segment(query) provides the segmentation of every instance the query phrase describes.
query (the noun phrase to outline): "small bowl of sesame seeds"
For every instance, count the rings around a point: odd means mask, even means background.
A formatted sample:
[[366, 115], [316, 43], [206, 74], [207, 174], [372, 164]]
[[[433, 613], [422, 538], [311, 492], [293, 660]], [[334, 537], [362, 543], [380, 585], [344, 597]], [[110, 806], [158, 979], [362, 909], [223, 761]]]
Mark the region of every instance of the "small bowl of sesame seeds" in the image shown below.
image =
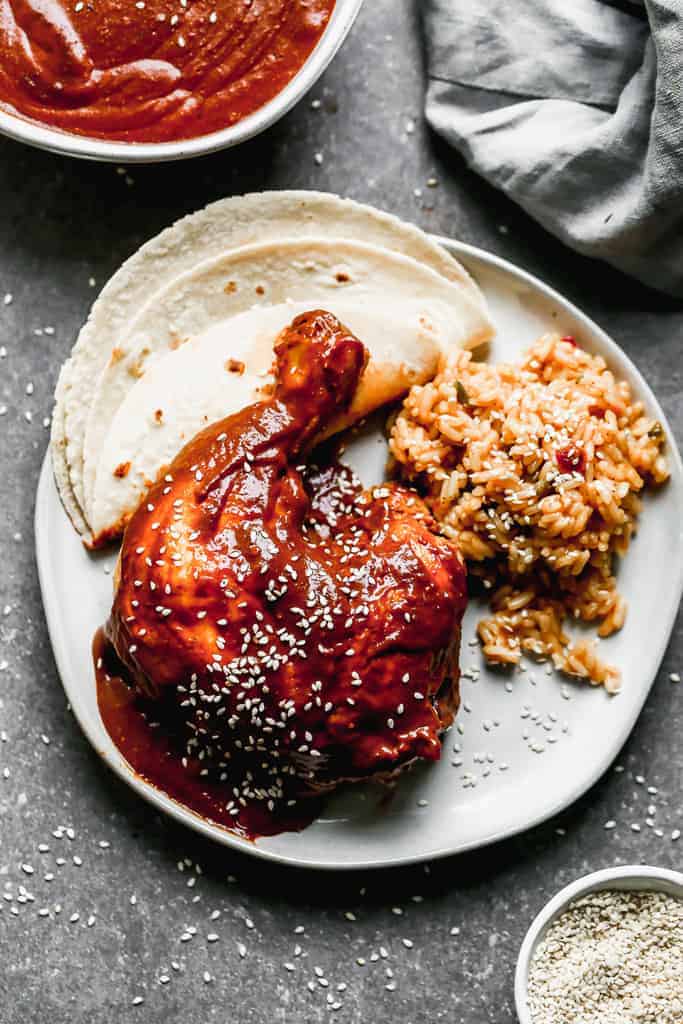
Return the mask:
[[611, 868], [588, 874], [562, 889], [536, 916], [521, 945], [515, 976], [515, 1003], [520, 1024], [565, 1024], [578, 1020], [583, 1024], [624, 1024], [635, 1020], [644, 1024], [676, 1024], [683, 1019], [683, 874], [667, 869], [637, 865]]

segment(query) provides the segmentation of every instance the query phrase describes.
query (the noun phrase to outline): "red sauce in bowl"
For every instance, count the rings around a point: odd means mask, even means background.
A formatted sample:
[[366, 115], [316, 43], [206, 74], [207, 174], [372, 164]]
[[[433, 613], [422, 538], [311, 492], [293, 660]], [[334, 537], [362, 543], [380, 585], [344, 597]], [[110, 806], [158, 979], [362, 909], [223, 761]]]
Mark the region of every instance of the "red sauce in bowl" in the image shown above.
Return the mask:
[[0, 107], [55, 128], [93, 138], [134, 142], [167, 142], [198, 137], [233, 125], [274, 98], [303, 66], [328, 24], [336, 0], [180, 0], [0, 0]]

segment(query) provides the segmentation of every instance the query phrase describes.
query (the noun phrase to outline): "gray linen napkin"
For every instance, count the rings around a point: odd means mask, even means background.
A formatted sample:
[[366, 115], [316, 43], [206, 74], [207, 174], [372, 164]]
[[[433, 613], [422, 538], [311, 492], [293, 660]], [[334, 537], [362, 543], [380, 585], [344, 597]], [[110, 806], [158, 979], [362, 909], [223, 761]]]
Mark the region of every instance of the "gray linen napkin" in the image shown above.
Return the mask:
[[578, 251], [606, 261], [655, 288], [683, 298], [683, 0], [645, 0], [644, 7], [623, 2], [613, 5], [602, 0], [422, 0], [428, 59], [427, 119], [436, 132], [457, 148], [476, 171], [505, 192], [550, 231]]

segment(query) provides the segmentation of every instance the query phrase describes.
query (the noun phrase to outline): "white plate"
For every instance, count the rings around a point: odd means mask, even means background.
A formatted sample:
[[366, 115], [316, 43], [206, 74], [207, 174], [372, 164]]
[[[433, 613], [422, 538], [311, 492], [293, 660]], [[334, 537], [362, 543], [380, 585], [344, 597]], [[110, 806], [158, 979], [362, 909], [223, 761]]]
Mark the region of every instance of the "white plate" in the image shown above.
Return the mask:
[[[46, 457], [38, 488], [35, 523], [38, 567], [49, 632], [62, 682], [77, 719], [95, 749], [122, 779], [157, 808], [219, 842], [265, 858], [302, 866], [326, 868], [353, 868], [413, 862], [475, 848], [517, 833], [561, 811], [589, 788], [607, 768], [627, 738], [646, 699], [668, 641], [683, 588], [683, 467], [665, 416], [642, 377], [616, 344], [581, 312], [541, 282], [504, 261], [474, 248], [439, 240], [466, 264], [486, 292], [499, 333], [490, 351], [490, 359], [513, 358], [549, 326], [577, 336], [588, 350], [602, 354], [616, 373], [627, 380], [668, 432], [671, 481], [647, 497], [639, 531], [619, 571], [619, 585], [630, 606], [625, 629], [601, 643], [604, 656], [621, 666], [624, 690], [612, 699], [603, 690], [547, 674], [544, 665], [513, 676], [513, 692], [505, 691], [505, 676], [482, 666], [478, 649], [469, 646], [481, 609], [471, 604], [465, 619], [461, 663], [464, 670], [475, 664], [482, 669], [478, 683], [463, 677], [459, 726], [447, 736], [439, 765], [419, 768], [404, 777], [391, 801], [372, 787], [357, 787], [330, 798], [320, 818], [303, 831], [249, 842], [198, 817], [135, 775], [108, 737], [98, 712], [91, 654], [92, 636], [109, 614], [113, 553], [93, 557], [86, 553], [62, 509]], [[386, 451], [380, 429], [368, 431], [348, 448], [346, 457], [367, 484], [381, 480]], [[476, 786], [462, 785], [466, 771], [476, 776]], [[545, 752], [532, 752], [530, 742], [543, 743]], [[533, 711], [522, 719], [526, 704]]]

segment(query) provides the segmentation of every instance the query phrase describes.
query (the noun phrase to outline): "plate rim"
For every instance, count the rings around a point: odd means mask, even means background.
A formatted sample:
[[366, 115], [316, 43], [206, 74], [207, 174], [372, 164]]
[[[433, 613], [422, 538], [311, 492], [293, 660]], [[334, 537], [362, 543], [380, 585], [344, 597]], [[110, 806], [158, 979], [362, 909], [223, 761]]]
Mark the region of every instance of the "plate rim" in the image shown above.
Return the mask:
[[[348, 871], [405, 866], [457, 855], [513, 837], [540, 825], [576, 802], [603, 776], [631, 734], [653, 686], [669, 643], [683, 592], [683, 560], [677, 566], [674, 595], [666, 618], [664, 640], [655, 658], [651, 677], [643, 690], [642, 700], [635, 705], [618, 736], [610, 743], [593, 769], [565, 795], [551, 802], [521, 823], [491, 830], [482, 837], [468, 841], [455, 848], [451, 844], [420, 853], [345, 861], [293, 855], [270, 849], [265, 845], [269, 837], [249, 840], [203, 818], [136, 774], [120, 754], [117, 759], [101, 746], [78, 702], [73, 700], [67, 669], [66, 640], [61, 637], [53, 609], [59, 604], [53, 580], [47, 570], [49, 562], [47, 513], [49, 488], [53, 485], [49, 444], [42, 462], [36, 494], [34, 525], [37, 570], [45, 619], [60, 682], [79, 727], [101, 760], [129, 787], [157, 810], [212, 841], [257, 858], [290, 867], [328, 871]], [[572, 302], [539, 278], [508, 260], [479, 247], [439, 235], [429, 235], [455, 258], [471, 259], [526, 283], [531, 289], [556, 303], [575, 320], [584, 324], [608, 351], [627, 362], [640, 393], [665, 428], [672, 474], [683, 480], [683, 463], [675, 436], [657, 398], [637, 366], [604, 329]]]

